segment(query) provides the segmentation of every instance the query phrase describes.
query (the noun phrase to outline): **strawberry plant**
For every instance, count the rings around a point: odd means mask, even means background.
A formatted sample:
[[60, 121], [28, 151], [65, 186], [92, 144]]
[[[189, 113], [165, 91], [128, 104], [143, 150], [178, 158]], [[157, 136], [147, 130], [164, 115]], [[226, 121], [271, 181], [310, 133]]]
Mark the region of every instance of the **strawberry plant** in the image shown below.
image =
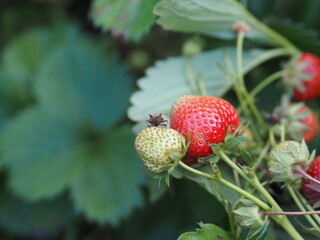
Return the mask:
[[318, 0], [299, 1], [270, 0], [87, 0], [31, 1], [1, 0], [0, 12], [0, 239], [9, 240], [110, 240], [151, 240], [174, 239], [185, 240], [320, 239], [319, 161], [320, 139], [319, 129], [320, 103], [320, 43], [319, 39], [320, 19]]
[[[180, 235], [179, 240], [191, 239], [272, 239], [272, 232], [276, 231], [291, 239], [307, 239], [320, 234], [320, 218], [317, 204], [312, 205], [310, 194], [319, 189], [318, 166], [313, 161], [316, 152], [306, 143], [311, 143], [317, 137], [319, 128], [318, 114], [314, 108], [318, 96], [318, 56], [304, 52], [286, 37], [255, 17], [239, 2], [230, 0], [220, 1], [176, 1], [162, 0], [154, 7], [154, 13], [158, 16], [157, 23], [167, 30], [205, 35], [226, 40], [235, 39], [229, 46], [202, 51], [203, 45], [196, 39], [186, 42], [182, 49], [184, 56], [158, 62], [147, 71], [147, 75], [139, 81], [140, 90], [131, 96], [131, 106], [128, 111], [129, 117], [137, 123], [133, 130], [144, 132], [154, 132], [147, 139], [156, 144], [152, 139], [170, 137], [169, 130], [175, 130], [183, 136], [187, 148], [186, 152], [167, 149], [166, 154], [170, 159], [170, 167], [165, 171], [155, 171], [154, 177], [161, 179], [165, 175], [167, 185], [176, 178], [186, 178], [197, 183], [219, 200], [225, 208], [229, 221], [229, 226], [223, 229], [214, 223], [199, 224], [200, 228], [194, 233], [189, 232]], [[265, 65], [267, 61], [276, 61], [282, 56], [282, 64], [278, 65], [279, 70], [268, 74], [261, 81], [251, 81], [255, 71]], [[161, 131], [153, 131], [154, 127], [145, 125], [146, 116], [160, 111], [171, 125], [161, 127]], [[259, 101], [259, 96], [267, 94], [275, 110], [269, 115]], [[142, 140], [136, 148], [143, 160], [150, 152], [149, 143], [145, 143], [144, 150]], [[279, 189], [290, 197], [285, 200], [291, 204], [289, 208], [280, 200], [284, 196], [278, 194]], [[267, 89], [278, 81], [279, 94], [275, 95]], [[153, 159], [153, 164], [163, 165], [162, 158]], [[147, 100], [149, 96], [160, 91], [156, 98]], [[298, 222], [292, 216], [301, 216]], [[159, 150], [163, 144], [158, 143]], [[145, 161], [146, 166], [150, 167], [149, 163]], [[237, 197], [229, 194], [234, 192]], [[280, 106], [281, 96], [283, 100]]]

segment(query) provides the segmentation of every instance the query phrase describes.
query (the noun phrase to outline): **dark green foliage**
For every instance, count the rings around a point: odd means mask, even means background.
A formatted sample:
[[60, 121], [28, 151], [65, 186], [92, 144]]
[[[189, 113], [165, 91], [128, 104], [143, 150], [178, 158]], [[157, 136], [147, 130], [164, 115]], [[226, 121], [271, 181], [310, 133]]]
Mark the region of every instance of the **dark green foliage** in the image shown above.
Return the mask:
[[[161, 111], [169, 114], [171, 104], [179, 95], [192, 93], [185, 75], [185, 57], [179, 56], [184, 41], [199, 33], [206, 43], [204, 51], [190, 60], [194, 76], [198, 81], [202, 76], [209, 95], [223, 96], [232, 86], [232, 80], [226, 77], [216, 63], [228, 70], [226, 64], [226, 54], [235, 69], [235, 34], [228, 26], [235, 20], [243, 19], [256, 26], [257, 21], [240, 6], [239, 2], [246, 2], [252, 14], [286, 37], [300, 49], [320, 55], [319, 29], [320, 25], [319, 2], [315, 0], [305, 1], [279, 1], [271, 0], [239, 1], [223, 0], [207, 1], [204, 8], [189, 0], [190, 5], [181, 5], [178, 11], [173, 11], [172, 3], [183, 2], [164, 0], [97, 0], [77, 1], [73, 0], [39, 1], [0, 0], [0, 177], [0, 238], [6, 240], [44, 239], [87, 240], [113, 239], [118, 240], [138, 240], [177, 239], [184, 232], [180, 239], [201, 239], [208, 234], [218, 234], [228, 238], [228, 218], [221, 202], [227, 201], [232, 206], [238, 199], [238, 194], [219, 184], [190, 175], [187, 182], [178, 183], [170, 178], [170, 188], [159, 186], [157, 180], [149, 178], [134, 150], [132, 124], [136, 124], [135, 131], [144, 127], [147, 114]], [[245, 79], [249, 88], [260, 82], [268, 73], [279, 70], [287, 58], [277, 59], [257, 67], [254, 63], [255, 59], [269, 50], [272, 42], [258, 29], [254, 29], [244, 41], [249, 50], [244, 51], [244, 73], [254, 70]], [[255, 98], [261, 111], [269, 110], [278, 101], [281, 84], [278, 80]], [[219, 168], [224, 178], [233, 182], [233, 173], [219, 161]], [[262, 239], [269, 226], [265, 225], [247, 239]], [[240, 150], [240, 155], [250, 167], [253, 163], [253, 157], [245, 150]], [[244, 139], [237, 137], [227, 142], [228, 148], [236, 148]], [[320, 135], [310, 144], [319, 150]], [[162, 27], [176, 31], [185, 31], [190, 35], [164, 31]], [[320, 109], [319, 101], [308, 103], [315, 109]], [[222, 10], [217, 18], [213, 18], [214, 8]], [[202, 170], [212, 174], [211, 166], [204, 166]], [[200, 230], [195, 230], [201, 221], [209, 224], [200, 224]], [[232, 94], [227, 96], [232, 102], [235, 98]], [[135, 85], [141, 90], [135, 93]], [[222, 194], [216, 190], [219, 186]]]

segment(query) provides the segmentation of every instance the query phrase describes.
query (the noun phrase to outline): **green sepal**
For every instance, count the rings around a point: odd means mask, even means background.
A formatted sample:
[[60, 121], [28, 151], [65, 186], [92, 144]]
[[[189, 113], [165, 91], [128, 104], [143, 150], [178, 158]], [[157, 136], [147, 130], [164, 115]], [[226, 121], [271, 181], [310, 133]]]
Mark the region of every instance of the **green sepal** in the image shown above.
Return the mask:
[[243, 159], [249, 167], [253, 167], [254, 163], [254, 161], [250, 153], [247, 151], [243, 149], [240, 149], [239, 152]]
[[246, 240], [264, 240], [267, 234], [268, 229], [269, 225], [269, 224], [268, 220], [267, 222], [255, 232], [251, 235], [246, 237]]
[[226, 141], [224, 145], [224, 147], [230, 149], [235, 148], [235, 147], [243, 142], [248, 141], [246, 140], [250, 139], [249, 137], [241, 136], [238, 136], [231, 138]]
[[314, 159], [316, 154], [316, 150], [314, 149], [311, 153], [309, 158], [307, 162], [308, 166]]
[[275, 158], [281, 166], [286, 167], [290, 167], [295, 161], [295, 159], [287, 153], [281, 152], [276, 152], [274, 151], [270, 153], [275, 157]]

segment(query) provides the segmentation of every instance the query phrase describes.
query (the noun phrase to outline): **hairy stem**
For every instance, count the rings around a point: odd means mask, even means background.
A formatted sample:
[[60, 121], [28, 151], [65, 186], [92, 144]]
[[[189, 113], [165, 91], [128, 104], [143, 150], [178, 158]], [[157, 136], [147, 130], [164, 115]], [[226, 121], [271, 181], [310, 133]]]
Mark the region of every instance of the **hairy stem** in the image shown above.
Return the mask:
[[[305, 212], [306, 212], [306, 209], [302, 203], [293, 189], [291, 185], [288, 185], [286, 186], [288, 191], [289, 191], [289, 193], [297, 206], [300, 210], [300, 211]], [[318, 226], [317, 224], [311, 216], [307, 215], [305, 217], [310, 224], [314, 227], [318, 228]]]
[[320, 181], [314, 178], [308, 174], [302, 169], [300, 169], [302, 168], [298, 166], [295, 168], [295, 172], [296, 171], [305, 178], [311, 181], [312, 182], [320, 185]]
[[250, 179], [241, 168], [236, 165], [236, 163], [235, 163], [225, 154], [223, 150], [221, 150], [220, 149], [219, 154], [224, 161], [233, 169], [240, 175], [245, 179], [248, 181], [250, 181]]
[[263, 130], [266, 130], [266, 125], [263, 118], [254, 103], [252, 98], [247, 91], [243, 75], [243, 61], [242, 63], [243, 55], [242, 57], [243, 49], [243, 43], [245, 35], [245, 33], [243, 32], [239, 32], [237, 40], [237, 46], [236, 50], [237, 52], [236, 56], [237, 60], [237, 76], [239, 83], [239, 88], [241, 95], [243, 95], [245, 101], [248, 105], [258, 122], [260, 126]]
[[320, 211], [315, 211], [311, 212], [265, 212], [262, 214], [267, 215], [286, 215], [288, 216], [293, 215], [291, 216], [298, 215], [305, 215], [320, 214]]
[[191, 167], [190, 167], [182, 162], [180, 160], [179, 164], [181, 167], [188, 171], [200, 176], [207, 178], [207, 179], [216, 181], [233, 190], [240, 194], [244, 197], [250, 200], [256, 204], [258, 206], [266, 211], [270, 211], [271, 209], [268, 205], [256, 197], [244, 190], [229, 182], [222, 178], [223, 177], [217, 178], [216, 176], [206, 173], [202, 172]]
[[[313, 208], [302, 195], [297, 189], [294, 189], [294, 191], [296, 195], [299, 199], [300, 201], [303, 205], [304, 206], [305, 206], [307, 210], [311, 211], [315, 210]], [[317, 213], [316, 215], [312, 215], [312, 218], [313, 216], [315, 220], [318, 224], [320, 227], [320, 217]]]
[[288, 56], [292, 55], [292, 52], [286, 48], [275, 48], [277, 49], [273, 49], [261, 54], [255, 59], [244, 67], [244, 71], [247, 72], [253, 69], [263, 63], [274, 58], [282, 56]]
[[259, 93], [267, 86], [276, 80], [284, 76], [287, 72], [287, 70], [283, 70], [276, 72], [269, 76], [263, 80], [250, 92], [250, 96], [253, 98], [254, 97]]

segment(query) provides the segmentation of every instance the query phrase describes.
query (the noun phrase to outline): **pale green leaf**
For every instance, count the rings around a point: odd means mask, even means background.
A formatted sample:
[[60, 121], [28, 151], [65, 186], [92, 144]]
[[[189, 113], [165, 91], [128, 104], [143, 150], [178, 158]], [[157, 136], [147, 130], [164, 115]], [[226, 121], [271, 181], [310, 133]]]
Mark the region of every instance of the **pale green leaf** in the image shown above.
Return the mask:
[[[172, 57], [166, 60], [160, 60], [152, 67], [146, 70], [146, 76], [138, 80], [139, 91], [135, 92], [130, 98], [131, 106], [128, 111], [128, 117], [138, 124], [134, 127], [136, 132], [145, 127], [145, 122], [149, 113], [165, 113], [164, 117], [168, 117], [172, 105], [179, 96], [193, 93], [186, 77], [185, 62], [185, 57]], [[205, 52], [194, 57], [191, 60], [192, 71], [196, 74], [201, 73], [204, 79], [204, 83], [208, 93], [208, 95], [221, 97], [232, 87], [232, 82], [224, 76], [224, 74], [216, 64], [219, 63], [226, 68], [222, 55], [228, 55], [234, 67], [236, 66], [235, 62], [236, 56], [235, 48], [222, 48]], [[245, 73], [255, 66], [252, 64], [257, 57], [265, 52], [259, 49], [245, 51], [243, 58]]]
[[77, 132], [79, 132], [76, 125], [72, 122], [67, 121], [61, 116], [57, 115], [47, 114], [42, 108], [34, 108], [23, 112], [9, 123], [2, 132], [1, 141], [1, 149], [4, 163], [9, 169], [9, 185], [14, 192], [25, 199], [34, 200], [51, 197], [56, 195], [66, 188], [69, 182], [79, 171], [83, 165], [82, 156], [86, 148], [81, 145], [79, 141], [81, 139]]
[[232, 29], [232, 25], [237, 21], [244, 21], [251, 25], [251, 30], [245, 37], [267, 40], [267, 39], [263, 33], [256, 29], [257, 21], [238, 1], [232, 0], [183, 0], [185, 1], [177, 0], [162, 0], [155, 6], [154, 13], [159, 16], [158, 22], [164, 29], [184, 32], [199, 33], [221, 38], [228, 39], [236, 38], [236, 35]]
[[112, 52], [104, 53], [99, 52], [99, 48], [95, 47], [95, 42], [80, 39], [71, 45], [67, 45], [61, 48], [51, 55], [44, 64], [37, 78], [36, 85], [36, 92], [40, 103], [45, 106], [46, 110], [55, 114], [59, 114], [71, 116], [75, 119], [86, 123], [99, 130], [103, 129], [113, 124], [125, 115], [128, 104], [129, 96], [132, 90], [132, 82], [126, 71], [126, 69], [117, 59]]
[[88, 162], [85, 170], [74, 179], [71, 188], [71, 194], [76, 206], [85, 214], [87, 218], [102, 223], [118, 224], [120, 219], [128, 214], [133, 208], [141, 205], [142, 199], [139, 185], [142, 179], [142, 161], [137, 158], [133, 147], [134, 137], [129, 127], [123, 127], [119, 129], [114, 129], [107, 131], [101, 149], [97, 150], [94, 157]]
[[231, 236], [228, 232], [221, 228], [213, 224], [200, 224], [200, 226], [201, 228], [196, 230], [196, 232], [188, 232], [181, 235], [178, 239], [179, 240], [214, 240], [225, 239], [229, 239], [232, 237]]
[[105, 30], [111, 30], [117, 34], [123, 34], [124, 36], [134, 40], [140, 39], [143, 34], [149, 30], [155, 19], [155, 17], [153, 14], [153, 9], [155, 5], [159, 0], [136, 1], [128, 0], [95, 0], [92, 2], [91, 13], [91, 17], [95, 25]]

